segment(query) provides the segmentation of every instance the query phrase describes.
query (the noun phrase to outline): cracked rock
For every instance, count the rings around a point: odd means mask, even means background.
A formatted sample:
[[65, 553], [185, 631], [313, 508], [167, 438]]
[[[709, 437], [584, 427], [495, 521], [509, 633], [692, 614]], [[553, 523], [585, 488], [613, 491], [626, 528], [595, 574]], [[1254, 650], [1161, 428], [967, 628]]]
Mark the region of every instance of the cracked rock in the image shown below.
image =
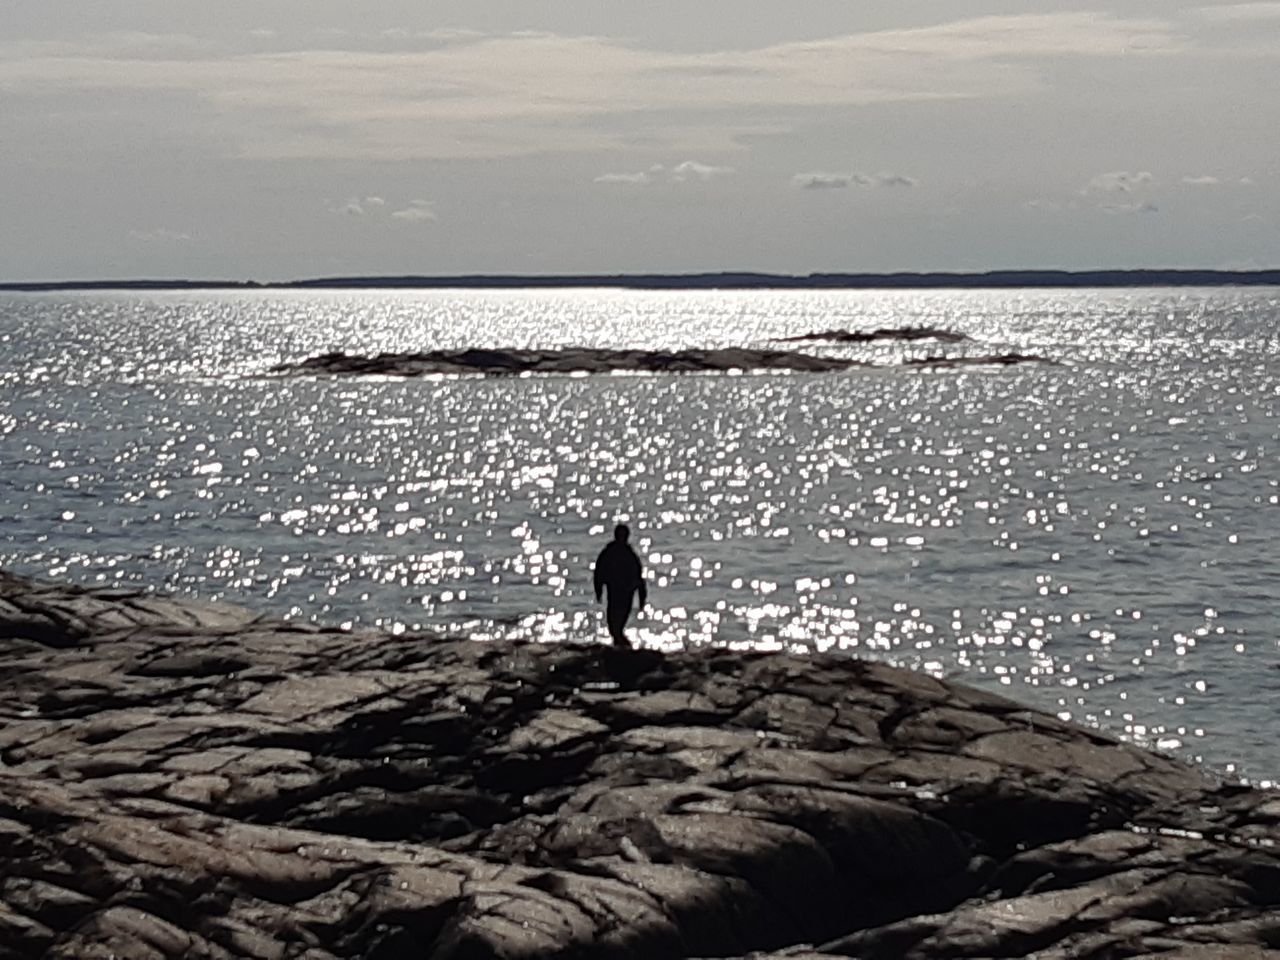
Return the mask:
[[97, 591], [0, 575], [0, 958], [71, 958], [604, 957], [1084, 957], [1274, 957], [1280, 937], [1280, 807], [1275, 794], [1212, 781], [1193, 768], [973, 689], [858, 659], [698, 650], [675, 654], [298, 627], [233, 608], [127, 591]]

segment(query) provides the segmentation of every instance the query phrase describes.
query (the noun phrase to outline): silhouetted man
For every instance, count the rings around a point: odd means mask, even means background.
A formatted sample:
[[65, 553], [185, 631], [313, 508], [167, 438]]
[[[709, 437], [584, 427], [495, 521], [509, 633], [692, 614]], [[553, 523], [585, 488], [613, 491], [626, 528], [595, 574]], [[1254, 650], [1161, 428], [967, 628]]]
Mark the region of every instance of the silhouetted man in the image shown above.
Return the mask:
[[641, 563], [635, 552], [627, 543], [630, 531], [625, 524], [615, 526], [613, 541], [600, 552], [594, 567], [594, 586], [597, 603], [601, 600], [603, 588], [607, 588], [606, 620], [609, 632], [616, 645], [623, 647], [631, 646], [624, 633], [624, 626], [631, 612], [632, 598], [638, 591], [640, 608], [647, 603], [647, 594]]

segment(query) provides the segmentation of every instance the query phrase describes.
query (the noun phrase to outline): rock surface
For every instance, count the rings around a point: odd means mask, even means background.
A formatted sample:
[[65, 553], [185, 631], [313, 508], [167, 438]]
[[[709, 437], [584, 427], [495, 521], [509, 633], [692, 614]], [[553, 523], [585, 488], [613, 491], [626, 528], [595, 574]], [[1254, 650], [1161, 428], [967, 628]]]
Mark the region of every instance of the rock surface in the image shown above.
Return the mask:
[[0, 576], [0, 958], [335, 957], [819, 957], [1279, 957], [1280, 933], [1280, 796], [1209, 781], [1197, 770], [979, 691], [868, 661], [701, 650], [672, 655], [581, 646], [496, 643], [323, 629], [137, 592], [97, 592]]
[[[575, 348], [537, 350], [472, 348], [463, 350], [441, 350], [417, 353], [387, 353], [365, 356], [333, 352], [272, 367], [272, 373], [300, 375], [313, 374], [417, 377], [427, 375], [487, 374], [494, 375], [636, 372], [660, 373], [782, 370], [800, 372], [828, 372], [873, 367], [864, 361], [792, 351], [744, 348], [694, 349], [676, 351], [622, 350]], [[1031, 355], [1007, 354], [996, 357], [945, 358], [933, 357], [908, 361], [914, 367], [998, 364], [1041, 361], [1045, 359]]]

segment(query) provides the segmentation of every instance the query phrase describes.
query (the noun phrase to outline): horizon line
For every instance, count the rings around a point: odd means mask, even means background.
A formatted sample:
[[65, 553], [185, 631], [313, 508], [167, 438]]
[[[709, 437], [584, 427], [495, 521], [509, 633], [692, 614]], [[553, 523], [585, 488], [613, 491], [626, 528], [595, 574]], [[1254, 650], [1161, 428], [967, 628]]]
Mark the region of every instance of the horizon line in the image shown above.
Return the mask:
[[667, 273], [513, 274], [479, 273], [447, 275], [344, 275], [286, 280], [149, 279], [141, 278], [80, 280], [0, 281], [0, 292], [64, 292], [105, 290], [264, 290], [365, 288], [370, 289], [481, 289], [610, 287], [632, 289], [892, 289], [1084, 287], [1232, 286], [1280, 285], [1280, 268], [1233, 270], [1202, 268], [1125, 268], [1100, 270], [1018, 269], [978, 271], [816, 272], [802, 275], [753, 271]]

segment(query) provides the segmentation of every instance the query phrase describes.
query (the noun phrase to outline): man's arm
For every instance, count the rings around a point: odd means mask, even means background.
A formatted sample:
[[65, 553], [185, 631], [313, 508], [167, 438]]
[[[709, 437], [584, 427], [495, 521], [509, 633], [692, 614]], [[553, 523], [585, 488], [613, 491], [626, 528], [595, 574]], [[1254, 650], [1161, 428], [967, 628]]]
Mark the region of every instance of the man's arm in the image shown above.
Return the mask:
[[638, 556], [633, 553], [635, 557], [635, 570], [637, 585], [637, 590], [639, 601], [639, 608], [643, 609], [647, 602], [647, 588], [644, 575], [643, 568]]
[[595, 562], [593, 576], [593, 582], [596, 601], [600, 602], [602, 598], [602, 589], [604, 585], [604, 572], [603, 568], [604, 552], [602, 551]]

